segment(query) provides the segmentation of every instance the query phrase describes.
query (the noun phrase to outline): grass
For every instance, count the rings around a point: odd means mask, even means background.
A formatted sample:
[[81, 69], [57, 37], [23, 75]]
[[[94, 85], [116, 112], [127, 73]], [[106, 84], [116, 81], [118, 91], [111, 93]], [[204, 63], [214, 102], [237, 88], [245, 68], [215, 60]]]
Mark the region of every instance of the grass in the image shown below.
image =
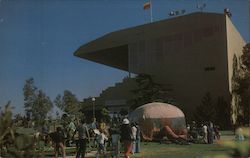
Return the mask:
[[[208, 157], [223, 154], [232, 154], [233, 151], [229, 148], [220, 145], [215, 142], [214, 144], [194, 144], [188, 145], [168, 144], [162, 144], [155, 142], [142, 142], [141, 145], [141, 152], [131, 156], [131, 158], [201, 158], [208, 155], [210, 156]], [[231, 131], [225, 131], [227, 132], [222, 132], [222, 140], [231, 140], [235, 137]], [[75, 148], [67, 148], [67, 155], [75, 155]], [[50, 151], [46, 153], [46, 157], [50, 157], [54, 154]], [[109, 155], [108, 153], [108, 157], [112, 157]], [[122, 157], [122, 153], [121, 156], [119, 157]]]
[[135, 158], [200, 158], [208, 155], [211, 156], [220, 154], [224, 153], [231, 154], [231, 150], [225, 147], [223, 147], [217, 144], [196, 144], [186, 145], [168, 144], [150, 143], [144, 144], [146, 143], [142, 143], [142, 152], [133, 156]]

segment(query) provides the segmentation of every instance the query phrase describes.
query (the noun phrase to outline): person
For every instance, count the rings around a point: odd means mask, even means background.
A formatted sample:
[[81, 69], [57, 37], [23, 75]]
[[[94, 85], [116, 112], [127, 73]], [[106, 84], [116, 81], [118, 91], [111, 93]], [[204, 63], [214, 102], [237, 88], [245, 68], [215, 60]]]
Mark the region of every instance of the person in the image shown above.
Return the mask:
[[140, 153], [140, 145], [141, 137], [140, 139], [141, 133], [140, 128], [138, 124], [136, 122], [135, 124], [137, 129], [136, 138], [135, 152], [136, 153]]
[[213, 124], [212, 122], [209, 122], [208, 127], [208, 144], [213, 144], [214, 135]]
[[72, 138], [74, 133], [76, 129], [75, 123], [74, 122], [74, 118], [72, 118], [67, 128], [67, 138], [69, 138], [68, 143], [69, 147], [73, 141]]
[[111, 138], [112, 148], [112, 157], [115, 158], [119, 158], [120, 150], [120, 132], [118, 128], [117, 124], [114, 123], [110, 129]]
[[240, 126], [236, 131], [235, 139], [238, 141], [244, 141], [245, 139], [244, 135], [243, 134], [243, 130]]
[[216, 140], [220, 140], [220, 135], [221, 135], [219, 131], [219, 127], [220, 126], [216, 125], [215, 124], [214, 129]]
[[127, 118], [123, 119], [123, 120], [120, 131], [121, 131], [121, 140], [124, 146], [124, 154], [125, 158], [130, 158], [130, 154], [132, 150], [132, 143], [133, 141], [132, 130], [129, 124], [129, 120]]
[[89, 125], [89, 129], [90, 137], [94, 139], [91, 139], [90, 146], [94, 148], [97, 147], [96, 133], [99, 132], [98, 127], [98, 121], [97, 123], [96, 118], [92, 118], [92, 121]]
[[66, 158], [66, 155], [64, 143], [64, 135], [61, 127], [57, 127], [56, 130], [56, 132], [50, 134], [50, 136], [52, 139], [53, 144], [54, 148], [54, 152], [55, 158], [58, 158], [58, 156], [61, 148], [63, 158]]
[[100, 133], [97, 135], [98, 149], [97, 153], [96, 158], [99, 158], [101, 154], [102, 155], [105, 157], [106, 157], [106, 152], [105, 141], [109, 140], [108, 139], [106, 135], [105, 135], [103, 130], [101, 129], [100, 128]]
[[207, 132], [208, 129], [206, 124], [205, 123], [202, 127], [203, 136], [203, 140], [206, 145], [208, 142], [208, 130]]
[[136, 149], [136, 137], [137, 131], [136, 124], [134, 123], [132, 123], [132, 127], [131, 127], [133, 139], [132, 148], [132, 154], [134, 154]]
[[85, 122], [85, 119], [81, 119], [81, 121], [78, 120], [78, 124], [75, 132], [74, 135], [75, 135], [77, 131], [78, 135], [78, 140], [76, 141], [77, 147], [77, 151], [76, 158], [84, 158], [85, 156], [87, 141], [87, 140], [90, 141], [90, 138], [87, 126]]
[[91, 121], [90, 127], [92, 130], [97, 129], [97, 125], [98, 127], [96, 120], [96, 118], [92, 118], [92, 123]]

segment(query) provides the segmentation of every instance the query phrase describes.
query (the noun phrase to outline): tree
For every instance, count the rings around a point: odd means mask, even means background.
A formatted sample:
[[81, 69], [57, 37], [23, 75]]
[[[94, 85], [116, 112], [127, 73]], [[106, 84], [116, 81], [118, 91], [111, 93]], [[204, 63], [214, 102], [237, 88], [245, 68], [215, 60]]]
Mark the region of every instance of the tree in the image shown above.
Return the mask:
[[54, 102], [56, 106], [62, 110], [63, 111], [69, 114], [74, 114], [78, 112], [79, 112], [80, 108], [80, 103], [74, 94], [68, 90], [66, 90], [65, 89], [64, 94], [62, 98], [61, 95], [58, 95], [55, 100]]
[[24, 105], [26, 113], [27, 118], [31, 119], [37, 123], [39, 123], [47, 117], [47, 113], [52, 109], [53, 105], [49, 97], [41, 90], [37, 91], [37, 89], [34, 84], [34, 80], [35, 79], [31, 78], [27, 80], [26, 81], [26, 82], [23, 89], [24, 99]]
[[26, 79], [25, 84], [23, 89], [24, 99], [24, 106], [26, 113], [26, 115], [29, 119], [30, 117], [30, 116], [32, 109], [34, 103], [36, 98], [36, 91], [37, 89], [34, 84], [34, 80], [35, 79], [31, 78], [27, 80]]
[[230, 113], [231, 112], [230, 108], [230, 104], [226, 102], [224, 98], [222, 97], [218, 97], [217, 99], [217, 103], [215, 105], [215, 123], [221, 127], [222, 129], [226, 129], [230, 128], [231, 124], [230, 117], [231, 116]]
[[202, 100], [200, 105], [196, 108], [196, 111], [194, 115], [195, 119], [196, 120], [200, 123], [204, 122], [211, 121], [213, 122], [215, 120], [215, 116], [216, 114], [214, 106], [211, 95], [209, 94], [211, 93], [206, 93]]
[[[61, 94], [57, 95], [54, 101], [55, 107], [56, 105], [59, 109], [63, 110], [64, 108], [64, 107], [61, 95], [59, 95]], [[58, 112], [58, 114], [59, 114], [59, 113]]]
[[243, 53], [241, 57], [242, 63], [246, 68], [249, 72], [250, 70], [250, 43], [246, 44], [243, 48], [242, 54]]
[[48, 112], [52, 109], [53, 105], [49, 97], [47, 96], [46, 95], [42, 90], [39, 90], [36, 98], [34, 102], [34, 107], [33, 105], [32, 111], [33, 119], [38, 121], [39, 120], [44, 120], [47, 116]]
[[128, 115], [128, 110], [127, 109], [121, 108], [120, 112], [118, 113], [122, 116], [124, 116]]
[[5, 108], [0, 114], [0, 157], [22, 158], [28, 157], [31, 158], [37, 158], [44, 157], [43, 152], [37, 145], [39, 143], [35, 140], [34, 140], [32, 136], [25, 133], [20, 133], [20, 130], [18, 134], [17, 130], [16, 125], [13, 124], [12, 115], [12, 109], [9, 101], [5, 107]]
[[136, 78], [137, 87], [139, 88], [132, 90], [132, 92], [136, 95], [134, 95], [135, 97], [131, 100], [128, 102], [131, 104], [131, 108], [134, 109], [144, 104], [149, 103], [154, 101], [167, 102], [168, 102], [167, 90], [166, 89], [163, 85], [156, 83], [152, 78], [152, 76], [145, 74], [139, 74]]
[[109, 114], [109, 110], [107, 108], [103, 107], [101, 110], [101, 112], [102, 118], [109, 122], [110, 118]]
[[241, 69], [240, 69], [243, 75], [240, 78], [238, 82], [239, 82], [239, 89], [238, 94], [239, 94], [241, 98], [239, 107], [240, 105], [241, 112], [239, 116], [239, 120], [240, 124], [249, 124], [250, 120], [250, 88], [249, 90], [250, 82], [250, 42], [243, 47], [243, 49], [241, 58], [242, 64]]
[[242, 54], [239, 61], [241, 61], [242, 62], [238, 62], [236, 55], [234, 55], [233, 62], [233, 66], [232, 87], [232, 103], [231, 107], [232, 111], [231, 113], [232, 115], [231, 117], [234, 125], [244, 124], [248, 124], [250, 120], [250, 92], [249, 86], [250, 84], [250, 42], [243, 47]]

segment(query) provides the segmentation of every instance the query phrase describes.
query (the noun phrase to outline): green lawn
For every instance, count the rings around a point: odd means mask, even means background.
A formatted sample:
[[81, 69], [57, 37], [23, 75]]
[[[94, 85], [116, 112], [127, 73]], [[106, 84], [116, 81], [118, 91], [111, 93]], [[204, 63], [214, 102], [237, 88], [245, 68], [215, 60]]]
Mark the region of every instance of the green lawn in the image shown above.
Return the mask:
[[185, 145], [169, 144], [149, 143], [142, 143], [142, 152], [133, 156], [135, 158], [200, 158], [207, 155], [211, 155], [211, 156], [220, 154], [225, 153], [230, 153], [232, 152], [229, 148], [223, 147], [217, 144], [197, 144]]
[[[226, 147], [219, 145], [215, 142], [214, 144], [192, 144], [188, 145], [168, 144], [162, 144], [155, 142], [141, 142], [141, 152], [131, 156], [131, 158], [201, 158], [208, 155], [211, 156], [222, 154], [232, 154], [232, 150]], [[227, 131], [222, 133], [222, 140], [233, 140], [234, 136], [232, 132], [231, 131]], [[67, 155], [75, 155], [75, 148], [67, 148]], [[50, 157], [53, 155], [51, 149], [48, 153], [47, 151], [46, 157]], [[108, 153], [108, 157], [111, 157], [109, 151]], [[121, 158], [123, 157], [121, 153]]]

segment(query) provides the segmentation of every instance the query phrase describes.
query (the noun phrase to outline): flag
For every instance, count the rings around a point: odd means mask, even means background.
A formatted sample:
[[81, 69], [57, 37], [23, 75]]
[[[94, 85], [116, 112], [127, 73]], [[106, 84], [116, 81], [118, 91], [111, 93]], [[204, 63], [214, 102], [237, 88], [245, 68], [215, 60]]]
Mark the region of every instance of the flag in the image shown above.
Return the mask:
[[144, 2], [143, 8], [144, 10], [149, 9], [151, 5], [150, 2], [146, 2], [145, 4]]

